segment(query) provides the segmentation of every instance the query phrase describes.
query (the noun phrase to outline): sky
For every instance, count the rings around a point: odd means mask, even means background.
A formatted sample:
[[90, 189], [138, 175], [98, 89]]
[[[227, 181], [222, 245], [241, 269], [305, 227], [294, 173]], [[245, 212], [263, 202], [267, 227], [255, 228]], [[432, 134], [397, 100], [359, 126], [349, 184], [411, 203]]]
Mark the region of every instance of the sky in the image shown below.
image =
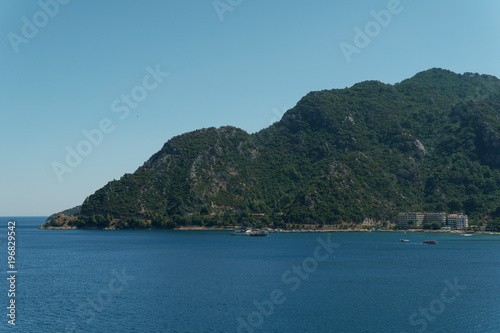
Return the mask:
[[305, 95], [311, 91], [349, 87], [360, 81], [373, 80], [394, 84], [430, 68], [439, 67], [459, 73], [470, 72], [500, 76], [499, 56], [500, 52], [500, 2], [493, 0], [472, 1], [388, 0], [357, 1], [237, 0], [146, 0], [142, 1], [116, 0], [101, 1], [63, 0], [17, 1], [0, 0], [0, 216], [46, 216], [80, 204], [90, 195], [110, 181], [133, 172], [172, 137], [201, 128], [233, 125], [253, 134], [277, 121]]

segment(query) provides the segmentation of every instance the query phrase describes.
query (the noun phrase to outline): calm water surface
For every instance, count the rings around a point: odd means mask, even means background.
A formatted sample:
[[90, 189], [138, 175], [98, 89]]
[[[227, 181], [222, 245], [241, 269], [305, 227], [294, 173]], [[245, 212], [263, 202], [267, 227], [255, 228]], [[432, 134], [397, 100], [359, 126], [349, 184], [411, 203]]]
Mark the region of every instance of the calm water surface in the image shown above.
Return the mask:
[[[16, 229], [16, 327], [7, 324], [8, 285], [7, 276], [7, 218], [1, 218], [0, 255], [3, 279], [0, 285], [3, 309], [0, 331], [38, 332], [407, 332], [500, 332], [500, 236], [476, 235], [470, 237], [448, 234], [409, 234], [410, 243], [400, 243], [401, 233], [272, 234], [268, 237], [233, 237], [228, 232], [168, 231], [111, 231], [37, 230], [44, 218], [18, 217]], [[439, 245], [421, 245], [422, 239], [438, 239]]]

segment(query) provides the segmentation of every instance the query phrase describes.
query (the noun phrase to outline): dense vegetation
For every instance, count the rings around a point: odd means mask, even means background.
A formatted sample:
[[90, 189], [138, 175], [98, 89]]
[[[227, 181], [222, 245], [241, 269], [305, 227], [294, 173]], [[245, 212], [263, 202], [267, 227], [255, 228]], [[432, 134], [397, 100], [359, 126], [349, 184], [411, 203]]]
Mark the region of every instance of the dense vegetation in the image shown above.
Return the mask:
[[500, 232], [500, 205], [491, 215], [487, 225], [486, 230], [490, 231], [499, 232]]
[[233, 127], [202, 129], [172, 138], [135, 173], [125, 175], [119, 180], [110, 182], [85, 200], [75, 226], [103, 228], [115, 223], [117, 228], [171, 228], [184, 224], [213, 225], [252, 224], [316, 223], [320, 224], [359, 223], [366, 217], [378, 220], [394, 220], [399, 211], [465, 212], [472, 221], [477, 221], [500, 208], [500, 80], [491, 76], [468, 73], [462, 75], [439, 69], [431, 69], [393, 86], [376, 81], [361, 82], [350, 88], [312, 92], [304, 97], [275, 124], [253, 135]]

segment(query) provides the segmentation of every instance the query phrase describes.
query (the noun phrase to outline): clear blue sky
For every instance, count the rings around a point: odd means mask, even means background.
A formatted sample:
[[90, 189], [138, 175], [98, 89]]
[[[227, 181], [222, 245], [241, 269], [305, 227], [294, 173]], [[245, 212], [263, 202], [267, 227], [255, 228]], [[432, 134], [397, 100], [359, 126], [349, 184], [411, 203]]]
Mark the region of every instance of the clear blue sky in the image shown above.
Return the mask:
[[[47, 215], [82, 203], [84, 199], [109, 181], [133, 172], [173, 136], [204, 127], [234, 125], [252, 133], [268, 126], [309, 91], [347, 87], [360, 81], [373, 79], [388, 83], [395, 83], [431, 67], [442, 67], [459, 73], [476, 72], [500, 76], [499, 56], [500, 52], [500, 1], [459, 1], [401, 0], [399, 5], [388, 0], [372, 1], [220, 0], [216, 11], [213, 0], [131, 1], [127, 0], [93, 1], [73, 0], [55, 7], [54, 0], [30, 1], [0, 0], [0, 157], [0, 216]], [[83, 131], [93, 131], [106, 118], [103, 137], [95, 135], [90, 154]], [[66, 162], [67, 146], [89, 154], [80, 161], [74, 160], [71, 169]], [[359, 45], [348, 62], [339, 45], [355, 46]], [[371, 11], [387, 10], [392, 17], [381, 16], [375, 25]], [[369, 30], [369, 41], [356, 35], [355, 27]], [[59, 179], [54, 170], [54, 161], [72, 170], [62, 169]], [[150, 71], [169, 72], [168, 76], [147, 77]], [[124, 100], [133, 92], [132, 100]]]

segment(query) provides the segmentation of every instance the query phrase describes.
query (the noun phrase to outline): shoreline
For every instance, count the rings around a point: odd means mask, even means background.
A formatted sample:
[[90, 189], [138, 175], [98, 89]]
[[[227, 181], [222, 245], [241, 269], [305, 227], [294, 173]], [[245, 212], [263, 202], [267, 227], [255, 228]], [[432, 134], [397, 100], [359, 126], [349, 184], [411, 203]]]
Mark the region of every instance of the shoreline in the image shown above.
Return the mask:
[[[440, 233], [463, 234], [477, 234], [500, 235], [500, 232], [480, 231], [449, 230], [425, 230], [419, 229], [401, 230], [381, 229], [377, 230], [367, 229], [312, 229], [290, 229], [286, 230], [282, 229], [268, 229], [269, 233], [314, 233], [347, 232], [367, 232], [365, 233], [376, 232], [415, 233]], [[192, 226], [184, 226], [182, 227], [177, 227], [173, 229], [156, 229], [152, 228], [146, 229], [119, 229], [122, 230], [162, 230], [185, 231], [232, 231], [236, 229], [233, 227], [214, 227]], [[43, 230], [107, 230], [105, 231], [120, 230], [115, 228], [93, 229], [78, 229], [75, 227], [61, 226], [63, 227], [42, 227], [42, 225], [37, 228]]]

